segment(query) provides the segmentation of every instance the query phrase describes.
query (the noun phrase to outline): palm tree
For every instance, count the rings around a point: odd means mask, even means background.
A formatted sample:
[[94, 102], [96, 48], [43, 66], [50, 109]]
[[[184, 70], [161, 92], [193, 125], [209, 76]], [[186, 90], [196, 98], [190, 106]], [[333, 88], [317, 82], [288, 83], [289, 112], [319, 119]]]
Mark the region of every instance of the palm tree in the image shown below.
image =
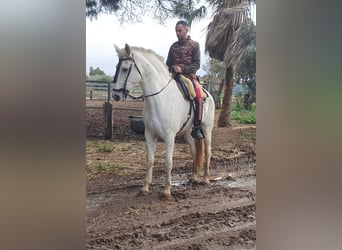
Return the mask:
[[[209, 56], [220, 61], [224, 61], [226, 65], [226, 76], [224, 96], [222, 102], [222, 107], [219, 118], [218, 126], [223, 127], [230, 126], [230, 110], [233, 85], [233, 76], [235, 68], [247, 46], [240, 37], [240, 32], [241, 26], [247, 22], [250, 18], [249, 13], [249, 7], [252, 2], [256, 2], [256, 0], [205, 0], [215, 9], [213, 20], [208, 26], [205, 47], [205, 51], [209, 53]], [[122, 20], [126, 18], [130, 20], [134, 20], [139, 17], [136, 10], [144, 10], [152, 6], [148, 4], [152, 1], [140, 0], [86, 0], [87, 17], [96, 18], [99, 13], [113, 13], [122, 8]], [[199, 0], [154, 0], [157, 7], [155, 14], [156, 17], [164, 17], [162, 20], [170, 16], [176, 16], [187, 20], [191, 28], [192, 20], [203, 18], [207, 12], [205, 5], [197, 8], [195, 3], [199, 3]]]
[[192, 23], [195, 19], [199, 20], [205, 17], [207, 13], [207, 8], [203, 5], [197, 8], [195, 5], [193, 0], [189, 0], [187, 1], [178, 1], [174, 6], [174, 14], [173, 14], [175, 17], [182, 18], [188, 22], [190, 29], [191, 27]]
[[222, 102], [222, 107], [218, 122], [218, 127], [226, 127], [231, 125], [230, 118], [231, 101], [234, 78], [233, 80], [234, 69], [244, 53], [246, 46], [241, 38], [240, 40], [239, 33], [242, 26], [249, 18], [249, 12], [250, 0], [207, 0], [211, 3], [215, 10], [213, 19], [209, 24], [207, 30], [208, 31], [205, 44], [205, 51], [209, 53], [209, 56], [218, 60], [226, 62], [226, 78], [224, 96]]

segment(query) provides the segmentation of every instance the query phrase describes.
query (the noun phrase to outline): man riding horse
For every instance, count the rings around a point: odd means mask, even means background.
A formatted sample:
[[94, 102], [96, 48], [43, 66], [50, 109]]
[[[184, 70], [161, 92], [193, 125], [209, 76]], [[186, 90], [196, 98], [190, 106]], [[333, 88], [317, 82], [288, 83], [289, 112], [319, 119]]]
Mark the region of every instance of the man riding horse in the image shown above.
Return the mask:
[[200, 139], [204, 138], [201, 126], [202, 115], [203, 111], [203, 99], [201, 91], [201, 87], [199, 83], [199, 80], [196, 76], [196, 72], [200, 67], [200, 50], [199, 43], [193, 40], [187, 35], [189, 26], [186, 21], [181, 20], [176, 23], [175, 29], [178, 41], [172, 44], [169, 51], [168, 56], [166, 63], [169, 68], [169, 72], [171, 72], [176, 81], [179, 81], [179, 74], [183, 75], [191, 80], [194, 86], [196, 96], [194, 100], [195, 104], [195, 111], [194, 126], [192, 131], [191, 136], [196, 139]]

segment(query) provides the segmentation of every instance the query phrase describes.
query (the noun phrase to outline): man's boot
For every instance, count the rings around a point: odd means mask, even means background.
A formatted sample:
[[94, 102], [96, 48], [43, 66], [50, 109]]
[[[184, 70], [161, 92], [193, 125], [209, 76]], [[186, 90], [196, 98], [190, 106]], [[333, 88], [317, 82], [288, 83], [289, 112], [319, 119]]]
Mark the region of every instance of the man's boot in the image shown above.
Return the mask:
[[203, 139], [204, 137], [201, 126], [201, 121], [203, 109], [203, 103], [202, 99], [195, 98], [195, 113], [194, 122], [194, 126], [192, 130], [191, 135], [194, 139]]

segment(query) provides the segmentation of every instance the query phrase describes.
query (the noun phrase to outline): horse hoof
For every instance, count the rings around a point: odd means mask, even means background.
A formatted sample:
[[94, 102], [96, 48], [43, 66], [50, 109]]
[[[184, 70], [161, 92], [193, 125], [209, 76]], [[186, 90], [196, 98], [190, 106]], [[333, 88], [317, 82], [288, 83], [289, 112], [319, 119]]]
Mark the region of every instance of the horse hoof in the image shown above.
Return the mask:
[[171, 193], [169, 192], [162, 192], [161, 194], [161, 198], [166, 200], [170, 200], [171, 198]]
[[145, 196], [149, 194], [149, 191], [143, 188], [141, 188], [139, 193], [140, 195], [144, 195]]
[[204, 178], [203, 180], [203, 184], [208, 185], [210, 184], [209, 178]]
[[161, 194], [160, 199], [166, 201], [170, 201], [172, 196], [171, 195]]
[[190, 182], [193, 184], [200, 184], [201, 183], [199, 179], [198, 178], [193, 176], [192, 178], [191, 176]]

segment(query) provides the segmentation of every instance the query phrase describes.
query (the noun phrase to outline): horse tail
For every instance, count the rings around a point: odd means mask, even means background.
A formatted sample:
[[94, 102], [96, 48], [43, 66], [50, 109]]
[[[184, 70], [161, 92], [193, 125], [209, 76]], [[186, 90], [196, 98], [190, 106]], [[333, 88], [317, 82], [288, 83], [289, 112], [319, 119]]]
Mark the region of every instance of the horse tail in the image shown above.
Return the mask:
[[205, 148], [204, 139], [197, 139], [195, 140], [196, 152], [196, 165], [195, 163], [196, 172], [198, 175], [200, 174], [204, 164], [204, 154]]

